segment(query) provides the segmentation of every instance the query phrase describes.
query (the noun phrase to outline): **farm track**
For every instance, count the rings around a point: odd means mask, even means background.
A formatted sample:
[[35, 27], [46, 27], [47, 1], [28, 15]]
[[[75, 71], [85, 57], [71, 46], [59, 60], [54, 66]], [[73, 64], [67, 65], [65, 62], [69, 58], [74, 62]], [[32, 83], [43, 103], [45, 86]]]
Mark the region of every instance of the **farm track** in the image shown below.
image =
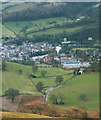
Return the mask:
[[47, 103], [48, 97], [50, 93], [56, 89], [57, 89], [63, 86], [65, 82], [69, 82], [68, 81], [73, 79], [76, 75], [73, 75], [73, 76], [63, 81], [64, 82], [60, 85], [59, 85], [51, 90], [46, 94], [45, 99], [46, 103]]

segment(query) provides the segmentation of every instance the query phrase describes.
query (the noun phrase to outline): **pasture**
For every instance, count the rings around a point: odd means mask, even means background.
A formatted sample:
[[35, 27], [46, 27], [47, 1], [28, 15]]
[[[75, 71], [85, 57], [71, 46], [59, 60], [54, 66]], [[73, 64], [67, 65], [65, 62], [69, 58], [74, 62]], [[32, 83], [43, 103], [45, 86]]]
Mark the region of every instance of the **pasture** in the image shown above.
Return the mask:
[[[71, 24], [71, 23], [76, 21], [74, 20], [75, 21], [71, 20], [66, 19], [68, 18], [63, 17], [59, 17], [55, 18], [42, 19], [34, 21], [29, 21], [25, 22], [27, 21], [11, 22], [7, 22], [3, 24], [12, 31], [13, 31], [17, 34], [21, 34], [19, 35], [23, 36], [25, 31], [26, 33], [29, 37], [32, 37], [32, 35], [40, 35], [40, 33], [43, 34], [47, 31], [48, 34], [50, 34], [54, 33], [56, 27], [59, 26], [61, 27], [66, 24]], [[55, 34], [59, 33], [64, 32], [62, 31], [66, 29], [61, 30], [63, 29], [62, 28], [58, 30], [57, 33], [55, 33]], [[70, 32], [72, 32], [72, 27], [70, 31], [69, 29]], [[76, 28], [73, 29], [77, 30]], [[78, 29], [80, 29], [79, 27]], [[66, 31], [68, 32], [68, 30]]]
[[[2, 71], [3, 84], [2, 82], [3, 90], [3, 94], [5, 93], [5, 89], [6, 90], [9, 88], [15, 88], [19, 90], [20, 92], [21, 93], [26, 94], [30, 93], [28, 94], [40, 94], [32, 84], [28, 78], [28, 74], [32, 74], [32, 68], [31, 66], [27, 66], [15, 63], [7, 62], [6, 65], [7, 63], [7, 68], [6, 68], [7, 70], [3, 72]], [[38, 70], [34, 75], [38, 77], [36, 78], [34, 78], [32, 79], [35, 84], [40, 81], [41, 81], [45, 84], [43, 85], [48, 87], [47, 88], [52, 86], [56, 86], [55, 80], [57, 75], [62, 75], [64, 78], [64, 80], [71, 76], [73, 74], [68, 75], [68, 73], [72, 73], [67, 71], [66, 71], [60, 68], [38, 68]], [[44, 69], [46, 72], [46, 77], [44, 78], [41, 77], [41, 73]], [[18, 70], [21, 69], [22, 71], [21, 76], [19, 73], [18, 75]]]
[[[59, 93], [63, 93], [64, 95], [64, 102], [65, 104], [61, 106], [65, 107], [74, 106], [79, 108], [83, 108], [87, 110], [88, 111], [92, 111], [96, 109], [99, 109], [99, 73], [94, 73], [92, 74], [83, 74], [79, 76], [77, 76], [68, 82], [62, 87], [55, 90], [49, 95], [51, 96], [53, 94], [57, 95]], [[88, 99], [84, 101], [80, 101], [78, 98], [80, 94], [86, 94], [87, 98]], [[48, 97], [48, 101], [50, 104], [50, 101]]]
[[[7, 90], [9, 88], [14, 88], [19, 90], [21, 92], [19, 93], [28, 94], [41, 94], [37, 92], [36, 88], [32, 85], [28, 79], [28, 75], [27, 77], [28, 72], [31, 72], [31, 68], [28, 66], [21, 65], [19, 64], [11, 63], [7, 63], [7, 71], [2, 72], [2, 94], [6, 93], [5, 92], [5, 90]], [[18, 74], [18, 70], [21, 69], [23, 71], [21, 75]]]
[[0, 28], [3, 28], [1, 29], [2, 31], [2, 35], [3, 37], [7, 37], [10, 36], [15, 37], [15, 34], [11, 31], [5, 27], [5, 26], [0, 23]]
[[91, 24], [91, 25], [88, 26], [86, 25], [71, 27], [62, 27], [73, 23], [76, 23], [77, 21], [76, 19], [72, 20], [69, 19], [65, 17], [56, 17], [54, 18], [41, 19], [34, 21], [24, 21], [10, 22], [6, 22], [4, 23], [5, 27], [12, 31], [16, 34], [18, 34], [23, 37], [25, 36], [25, 33], [29, 38], [33, 38], [36, 35], [40, 36], [38, 35], [51, 34], [60, 34], [64, 32], [65, 31], [68, 35], [76, 33], [86, 29], [93, 28], [95, 28], [95, 26]]

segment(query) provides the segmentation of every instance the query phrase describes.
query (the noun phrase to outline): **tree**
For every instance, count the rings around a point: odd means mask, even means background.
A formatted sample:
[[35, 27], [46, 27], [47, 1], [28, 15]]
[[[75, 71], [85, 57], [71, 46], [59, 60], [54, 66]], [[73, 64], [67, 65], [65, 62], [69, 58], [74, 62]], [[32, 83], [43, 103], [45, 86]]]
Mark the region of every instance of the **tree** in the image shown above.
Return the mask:
[[63, 81], [63, 77], [60, 75], [59, 74], [56, 78], [55, 82], [58, 83], [59, 83], [59, 86]]
[[6, 69], [6, 62], [4, 61], [2, 61], [2, 71], [5, 71]]
[[85, 101], [87, 99], [87, 95], [83, 93], [81, 94], [80, 94], [78, 98], [79, 98], [80, 101]]
[[[64, 104], [63, 100], [64, 98], [64, 94], [60, 92], [59, 94], [58, 92], [58, 104], [62, 104], [63, 105]], [[60, 101], [59, 102], [59, 100], [60, 100]]]
[[48, 71], [43, 70], [41, 73], [41, 75], [44, 79], [45, 77], [45, 76], [47, 72]]
[[19, 90], [12, 88], [8, 88], [10, 89], [6, 90], [5, 95], [6, 96], [13, 101], [11, 102], [13, 103], [16, 96], [19, 95]]
[[34, 74], [38, 69], [38, 66], [34, 65], [33, 67], [32, 65], [32, 70]]
[[22, 75], [20, 74], [22, 74], [22, 70], [20, 68], [18, 71], [18, 74]]
[[41, 92], [44, 86], [43, 82], [41, 81], [39, 81], [36, 85], [37, 90], [40, 92]]
[[57, 96], [55, 95], [51, 95], [50, 97], [50, 101], [51, 100], [53, 104], [57, 104]]

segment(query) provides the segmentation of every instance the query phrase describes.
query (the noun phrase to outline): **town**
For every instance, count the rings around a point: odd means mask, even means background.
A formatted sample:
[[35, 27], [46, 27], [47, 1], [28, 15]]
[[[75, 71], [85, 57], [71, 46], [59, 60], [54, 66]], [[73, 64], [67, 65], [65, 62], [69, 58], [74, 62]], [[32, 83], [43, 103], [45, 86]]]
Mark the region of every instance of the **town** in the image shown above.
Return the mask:
[[[28, 61], [32, 61], [36, 62], [39, 67], [43, 67], [48, 66], [46, 67], [51, 67], [53, 59], [54, 60], [56, 64], [57, 63], [55, 67], [60, 67], [60, 66], [64, 68], [74, 68], [85, 67], [89, 67], [91, 61], [99, 61], [100, 59], [101, 53], [100, 53], [98, 48], [88, 48], [90, 49], [81, 48], [75, 49], [78, 47], [78, 43], [73, 44], [73, 42], [72, 41], [68, 41], [67, 38], [63, 38], [63, 42], [62, 40], [61, 45], [57, 44], [56, 45], [52, 44], [50, 44], [47, 42], [40, 42], [34, 43], [30, 42], [26, 43], [24, 41], [22, 45], [10, 44], [8, 44], [9, 42], [14, 40], [14, 38], [9, 38], [9, 39], [0, 43], [0, 58], [1, 56], [3, 60], [10, 61], [21, 61], [23, 60]], [[64, 45], [69, 48], [71, 48], [70, 50], [65, 50], [65, 52], [63, 51], [64, 47]], [[90, 38], [89, 36], [88, 40], [92, 40], [91, 36]], [[70, 47], [73, 46], [75, 46], [74, 47]], [[44, 63], [44, 65], [41, 64]]]

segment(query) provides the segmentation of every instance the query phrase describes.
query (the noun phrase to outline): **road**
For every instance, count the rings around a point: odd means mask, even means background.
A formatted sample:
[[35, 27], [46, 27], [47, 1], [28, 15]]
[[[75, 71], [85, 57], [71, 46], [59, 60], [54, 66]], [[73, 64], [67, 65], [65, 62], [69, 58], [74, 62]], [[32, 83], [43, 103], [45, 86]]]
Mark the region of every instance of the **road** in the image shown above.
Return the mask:
[[[50, 87], [54, 89], [51, 89], [49, 88], [47, 93], [45, 97], [45, 100], [47, 104], [49, 94], [56, 89], [61, 87], [65, 84], [64, 83], [74, 78], [76, 75], [73, 75], [73, 76], [65, 80], [64, 80], [62, 84], [55, 87], [53, 88], [54, 87]], [[50, 89], [50, 90], [49, 91], [49, 89]]]

